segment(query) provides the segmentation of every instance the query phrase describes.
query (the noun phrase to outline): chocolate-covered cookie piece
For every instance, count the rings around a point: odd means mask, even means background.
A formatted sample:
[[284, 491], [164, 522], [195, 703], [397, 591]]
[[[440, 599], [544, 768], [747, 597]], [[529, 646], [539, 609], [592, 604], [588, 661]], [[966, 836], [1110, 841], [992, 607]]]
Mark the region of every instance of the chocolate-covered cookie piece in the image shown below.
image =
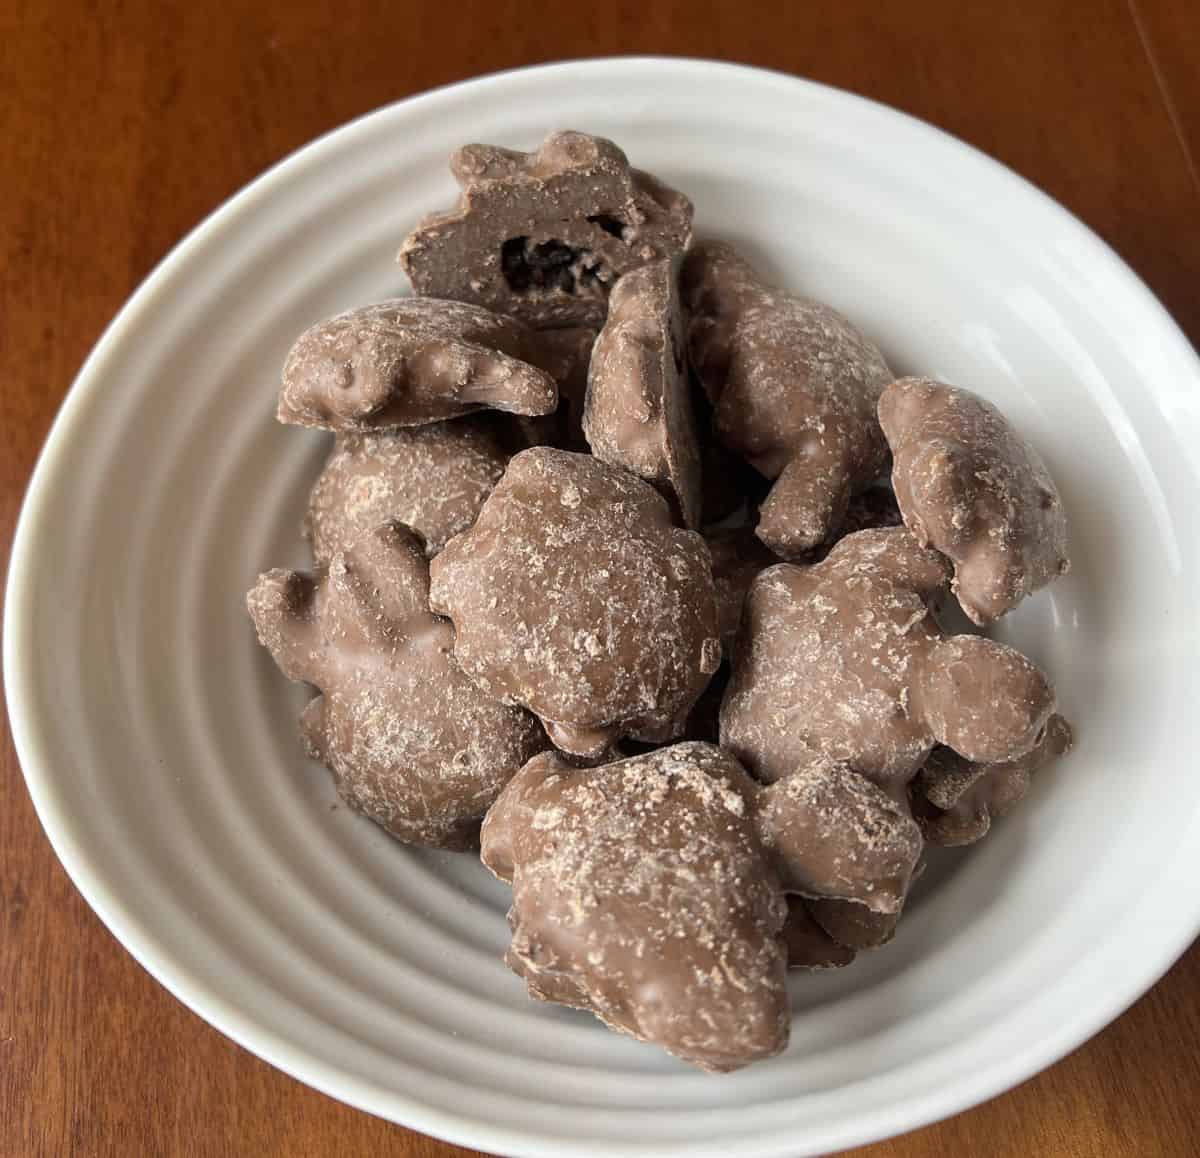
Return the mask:
[[982, 626], [996, 620], [1026, 596], [1068, 571], [1066, 516], [1056, 486], [1038, 453], [989, 402], [970, 392], [926, 378], [909, 377], [893, 382], [879, 399], [879, 419], [893, 453], [892, 483], [906, 524], [919, 542], [941, 551], [954, 562], [953, 590], [968, 617]]
[[402, 521], [422, 538], [427, 555], [437, 554], [449, 538], [470, 526], [486, 498], [503, 473], [508, 457], [488, 416], [473, 416], [420, 427], [339, 436], [311, 493], [304, 529], [318, 564], [327, 563], [335, 553], [372, 528], [390, 520]]
[[814, 750], [874, 779], [898, 798], [937, 742], [948, 746], [970, 760], [1013, 760], [1032, 749], [1055, 706], [1054, 692], [1042, 671], [1011, 647], [977, 636], [943, 636], [925, 601], [948, 582], [949, 568], [942, 554], [919, 545], [905, 527], [858, 532], [840, 541], [823, 562], [807, 568], [785, 563], [762, 571], [749, 589], [734, 650], [733, 673], [721, 714], [721, 741], [759, 778], [774, 781], [805, 761]]
[[452, 539], [432, 563], [432, 606], [455, 621], [455, 659], [487, 694], [535, 711], [558, 747], [583, 756], [597, 755], [623, 735], [658, 743], [672, 738], [720, 662], [716, 604], [708, 552], [700, 535], [673, 527], [667, 502], [647, 483], [589, 456], [540, 447], [515, 455], [470, 530]]
[[1040, 741], [1025, 755], [1009, 762], [973, 763], [947, 748], [935, 748], [911, 785], [913, 812], [928, 842], [935, 845], [956, 846], [973, 843], [988, 833], [993, 820], [1011, 811], [1026, 795], [1033, 773], [1055, 758], [1068, 752], [1073, 744], [1072, 730], [1063, 715], [1055, 714], [1049, 718]]
[[276, 570], [263, 574], [246, 598], [259, 637], [288, 679], [305, 681], [321, 690], [302, 715], [301, 728], [308, 750], [333, 770], [341, 797], [401, 841], [457, 849], [473, 845], [483, 816], [505, 784], [529, 758], [549, 745], [535, 718], [518, 708], [502, 705], [484, 693], [453, 663], [451, 624], [429, 612], [428, 564], [418, 537], [399, 523], [388, 523], [368, 531], [313, 574]]
[[661, 490], [684, 525], [696, 530], [701, 521], [701, 467], [686, 364], [684, 322], [678, 294], [678, 262], [660, 260], [623, 275], [611, 293], [607, 320], [593, 347], [583, 424], [585, 435], [594, 455], [606, 462], [629, 470]]
[[852, 963], [856, 957], [855, 950], [839, 944], [816, 921], [807, 910], [809, 902], [796, 895], [789, 895], [787, 899], [787, 916], [783, 931], [789, 970], [817, 971], [843, 967]]
[[525, 153], [485, 144], [466, 145], [450, 157], [450, 168], [462, 191], [455, 208], [425, 217], [403, 243], [398, 258], [418, 293], [473, 302], [542, 327], [580, 324], [598, 327], [604, 320], [608, 294], [619, 277], [648, 262], [682, 253], [691, 238], [692, 205], [687, 197], [631, 166], [623, 152], [608, 139], [564, 130], [549, 135], [535, 153]]
[[757, 532], [765, 544], [784, 558], [795, 558], [823, 543], [841, 523], [851, 496], [872, 483], [886, 467], [887, 448], [875, 414], [879, 395], [893, 377], [880, 351], [845, 318], [830, 307], [770, 286], [730, 246], [710, 241], [695, 246], [684, 262], [682, 280], [683, 301], [690, 313], [689, 346], [692, 361], [715, 408], [716, 431], [723, 441], [775, 483], [760, 510]]
[[345, 432], [357, 432], [422, 425], [488, 408], [523, 415], [551, 415], [558, 405], [558, 390], [552, 374], [538, 367], [543, 352], [532, 331], [519, 322], [474, 305], [428, 298], [397, 298], [348, 311], [311, 327], [296, 341], [285, 362], [277, 415], [281, 422]]
[[778, 1053], [787, 1045], [790, 1021], [785, 983], [786, 953], [780, 935], [786, 913], [783, 896], [756, 832], [750, 798], [754, 786], [736, 761], [711, 744], [685, 743], [594, 768], [577, 770], [555, 754], [543, 754], [526, 765], [497, 800], [483, 825], [482, 860], [499, 877], [512, 883], [510, 966], [525, 978], [532, 996], [589, 1009], [605, 1023], [708, 1070], [727, 1071]]

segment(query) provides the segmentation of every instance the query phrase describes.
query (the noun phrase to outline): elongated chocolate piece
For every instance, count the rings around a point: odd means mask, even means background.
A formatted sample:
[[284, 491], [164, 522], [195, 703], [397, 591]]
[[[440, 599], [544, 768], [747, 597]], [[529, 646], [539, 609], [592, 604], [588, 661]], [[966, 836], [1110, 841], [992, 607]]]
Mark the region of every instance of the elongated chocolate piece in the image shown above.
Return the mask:
[[398, 298], [348, 311], [311, 327], [295, 343], [285, 362], [277, 415], [281, 422], [349, 433], [421, 425], [489, 408], [524, 415], [551, 415], [559, 404], [555, 379], [537, 364], [543, 352], [532, 331], [519, 322], [474, 305], [424, 298]]
[[417, 293], [475, 303], [539, 326], [602, 325], [610, 291], [622, 275], [649, 262], [682, 254], [691, 239], [692, 206], [687, 197], [631, 166], [623, 152], [610, 140], [571, 130], [550, 134], [536, 152], [524, 153], [482, 143], [463, 146], [451, 157], [450, 168], [462, 191], [455, 208], [425, 217], [403, 243], [398, 257]]
[[593, 454], [604, 461], [631, 471], [660, 489], [685, 527], [697, 529], [701, 521], [701, 467], [686, 364], [684, 322], [678, 294], [678, 262], [662, 261], [646, 265], [623, 276], [610, 295], [608, 318], [593, 347], [583, 427]]
[[691, 316], [689, 343], [692, 362], [715, 408], [716, 432], [728, 446], [744, 455], [774, 485], [760, 510], [757, 534], [771, 550], [785, 558], [798, 558], [823, 543], [840, 525], [852, 494], [870, 485], [884, 471], [888, 451], [875, 414], [880, 393], [893, 377], [880, 351], [845, 318], [826, 305], [785, 292], [764, 282], [748, 263], [726, 244], [711, 242], [696, 245], [683, 263], [682, 294]]
[[430, 613], [428, 566], [420, 539], [397, 522], [372, 529], [333, 556], [328, 568], [309, 574], [279, 570], [264, 573], [246, 598], [259, 637], [288, 679], [305, 681], [321, 691], [304, 711], [300, 730], [311, 753], [332, 768], [342, 798], [403, 842], [458, 849], [474, 845], [483, 816], [506, 783], [528, 759], [548, 744], [534, 717], [518, 708], [504, 706], [480, 691], [451, 659], [453, 632], [449, 622]]
[[894, 381], [879, 399], [879, 418], [893, 453], [892, 483], [906, 524], [920, 543], [932, 546], [954, 561], [953, 590], [968, 617], [982, 626], [996, 620], [1028, 595], [1068, 571], [1066, 516], [1056, 486], [1039, 454], [990, 403], [971, 392], [924, 378], [909, 378]]

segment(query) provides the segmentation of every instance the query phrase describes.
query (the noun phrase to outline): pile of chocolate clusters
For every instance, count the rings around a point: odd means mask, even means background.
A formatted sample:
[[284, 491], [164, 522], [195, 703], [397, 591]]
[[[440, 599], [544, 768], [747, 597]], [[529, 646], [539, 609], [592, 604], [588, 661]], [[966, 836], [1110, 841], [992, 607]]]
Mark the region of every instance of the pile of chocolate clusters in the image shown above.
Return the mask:
[[1033, 771], [1072, 744], [1048, 677], [1020, 653], [981, 634], [950, 634], [938, 621], [952, 597], [981, 629], [1067, 569], [1065, 517], [1057, 490], [1039, 456], [987, 400], [927, 378], [894, 378], [880, 350], [835, 309], [768, 284], [727, 244], [692, 242], [692, 205], [600, 137], [562, 131], [529, 154], [473, 144], [452, 157], [460, 203], [421, 222], [400, 249], [415, 295], [364, 306], [315, 325], [298, 339], [283, 370], [279, 420], [333, 431], [337, 440], [313, 491], [305, 530], [316, 562], [313, 572], [267, 571], [247, 597], [258, 635], [285, 675], [317, 689], [299, 722], [308, 751], [332, 770], [344, 799], [403, 842], [470, 851], [513, 889], [509, 962], [535, 997], [590, 1010], [608, 1024], [711, 1070], [729, 1070], [782, 1051], [790, 1033], [785, 970], [836, 967], [891, 939], [926, 844], [968, 844], [1023, 797]]

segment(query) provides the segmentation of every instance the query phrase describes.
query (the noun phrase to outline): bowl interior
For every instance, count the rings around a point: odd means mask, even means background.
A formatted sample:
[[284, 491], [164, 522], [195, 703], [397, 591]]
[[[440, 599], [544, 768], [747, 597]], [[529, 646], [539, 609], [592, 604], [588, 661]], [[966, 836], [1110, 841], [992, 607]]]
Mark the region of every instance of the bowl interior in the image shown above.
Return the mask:
[[[534, 1154], [810, 1154], [908, 1128], [997, 1092], [1068, 1050], [1134, 999], [1191, 940], [1200, 908], [1188, 871], [1200, 847], [1195, 586], [1200, 545], [1200, 372], [1194, 355], [1143, 286], [1079, 223], [1006, 171], [935, 131], [868, 102], [784, 77], [692, 62], [621, 60], [491, 77], [385, 110], [324, 139], [261, 180], [192, 235], [139, 293], [90, 360], [51, 438], [19, 530], [6, 621], [6, 679], [22, 760], [42, 819], [76, 883], [131, 950], [178, 995], [237, 1040], [308, 1082], [370, 1110], [482, 1149]], [[784, 1057], [717, 1080], [606, 1031], [586, 1016], [532, 1003], [502, 964], [507, 893], [468, 856], [406, 850], [338, 804], [328, 775], [304, 759], [293, 726], [305, 694], [285, 684], [254, 640], [241, 600], [259, 569], [307, 563], [298, 525], [327, 441], [273, 422], [277, 370], [294, 335], [321, 316], [402, 290], [393, 252], [417, 216], [454, 198], [444, 157], [467, 139], [530, 147], [550, 128], [599, 131], [696, 201], [699, 232], [733, 239], [784, 283], [837, 305], [882, 345], [894, 368], [955, 381], [989, 396], [1038, 447], [1059, 482], [1071, 521], [1072, 573], [1006, 618], [998, 632], [1050, 671], [1079, 736], [1076, 752], [1037, 780], [1025, 805], [968, 854], [937, 856], [893, 945], [836, 974], [793, 977], [794, 1041]]]

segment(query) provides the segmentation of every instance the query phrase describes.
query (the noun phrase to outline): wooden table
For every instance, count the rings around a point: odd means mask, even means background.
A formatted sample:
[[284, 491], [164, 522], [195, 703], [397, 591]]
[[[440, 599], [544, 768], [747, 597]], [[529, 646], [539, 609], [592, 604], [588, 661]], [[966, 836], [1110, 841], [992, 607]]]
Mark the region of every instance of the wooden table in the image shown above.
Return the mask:
[[[209, 6], [140, 0], [0, 0], [0, 545], [4, 566], [24, 486], [45, 432], [82, 359], [128, 294], [181, 235], [242, 184], [311, 137], [390, 100], [474, 74], [557, 58], [635, 52], [723, 57], [793, 72], [863, 93], [924, 117], [990, 152], [1049, 191], [1117, 247], [1200, 343], [1200, 11], [1195, 0], [1009, 0], [1004, 5], [956, 0], [844, 3], [618, 0], [585, 6], [564, 0], [466, 2], [273, 0]], [[452, 1156], [466, 1153], [348, 1109], [273, 1070], [207, 1027], [149, 978], [88, 911], [54, 858], [31, 809], [5, 723], [0, 781], [0, 1151], [3, 1155], [228, 1156]], [[1194, 948], [1147, 997], [1087, 1046], [1019, 1089], [945, 1123], [855, 1153], [874, 1158], [930, 1158], [934, 1155], [1193, 1156], [1200, 1145], [1200, 948]]]

